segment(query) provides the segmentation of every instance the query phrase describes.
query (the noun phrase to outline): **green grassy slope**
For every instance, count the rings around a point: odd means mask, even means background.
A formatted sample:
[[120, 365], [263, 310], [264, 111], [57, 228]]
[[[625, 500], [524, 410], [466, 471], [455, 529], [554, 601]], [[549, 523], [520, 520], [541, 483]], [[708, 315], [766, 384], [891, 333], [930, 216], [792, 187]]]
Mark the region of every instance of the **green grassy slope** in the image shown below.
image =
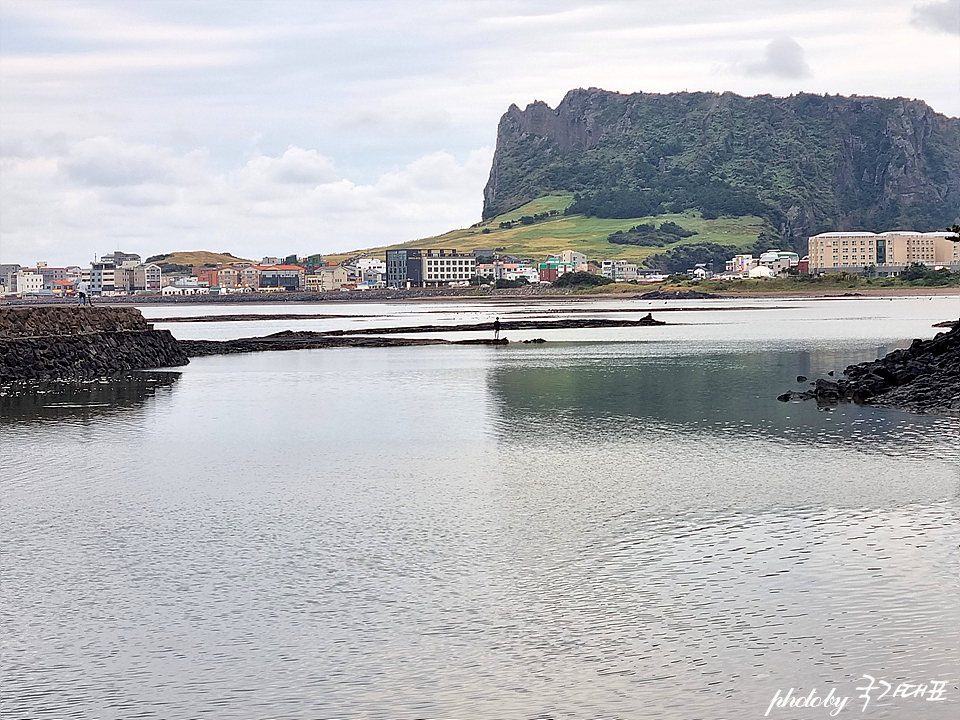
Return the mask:
[[[572, 195], [558, 194], [539, 198], [511, 211], [470, 228], [456, 230], [437, 236], [384, 247], [325, 256], [327, 260], [338, 262], [360, 254], [384, 257], [387, 249], [414, 248], [455, 248], [466, 253], [478, 249], [495, 249], [527, 259], [542, 260], [546, 255], [568, 249], [584, 253], [592, 260], [621, 259], [637, 261], [680, 244], [696, 242], [709, 242], [745, 246], [755, 242], [765, 223], [760, 218], [751, 216], [705, 220], [695, 211], [629, 219], [606, 219], [577, 215], [565, 216], [561, 215], [530, 225], [515, 224], [511, 229], [499, 228], [500, 222], [515, 222], [522, 216], [564, 209], [571, 203]], [[659, 223], [672, 221], [699, 234], [663, 248], [618, 245], [607, 242], [608, 236], [618, 230], [626, 230], [640, 223], [653, 222]]]

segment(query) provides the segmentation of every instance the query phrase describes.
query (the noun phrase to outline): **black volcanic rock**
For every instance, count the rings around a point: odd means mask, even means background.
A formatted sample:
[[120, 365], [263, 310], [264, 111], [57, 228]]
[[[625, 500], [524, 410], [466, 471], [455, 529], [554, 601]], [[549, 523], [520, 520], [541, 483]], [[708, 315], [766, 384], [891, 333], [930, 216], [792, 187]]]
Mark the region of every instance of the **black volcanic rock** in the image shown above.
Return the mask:
[[883, 407], [897, 408], [915, 412], [960, 415], [960, 321], [948, 332], [939, 334], [931, 340], [914, 340], [910, 347], [892, 352], [880, 359], [847, 367], [844, 371], [845, 377], [836, 382], [819, 379], [811, 390], [803, 392], [790, 391], [777, 397], [782, 401], [813, 399], [823, 406], [847, 401]]
[[[554, 110], [539, 100], [521, 110], [513, 104], [500, 120], [495, 154], [485, 191], [483, 216], [486, 220], [551, 192], [565, 191], [588, 196], [599, 193], [633, 193], [635, 198], [652, 198], [658, 213], [712, 206], [723, 214], [747, 215], [722, 209], [736, 204], [761, 215], [802, 254], [809, 236], [827, 230], [938, 230], [960, 219], [960, 119], [940, 115], [919, 99], [799, 95], [783, 98], [768, 96], [744, 97], [729, 93], [623, 94], [593, 88], [571, 90]], [[639, 217], [652, 212], [602, 216]]]

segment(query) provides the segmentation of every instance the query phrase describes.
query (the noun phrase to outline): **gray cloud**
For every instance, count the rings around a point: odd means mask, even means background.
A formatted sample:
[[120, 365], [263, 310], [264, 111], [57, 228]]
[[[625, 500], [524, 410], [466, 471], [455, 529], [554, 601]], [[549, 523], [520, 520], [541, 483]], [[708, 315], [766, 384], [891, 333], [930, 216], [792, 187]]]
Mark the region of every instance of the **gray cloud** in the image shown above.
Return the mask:
[[[640, 0], [405, 0], [399, 4], [373, 0], [274, 0], [270, 3], [238, 3], [233, 0], [9, 0], [0, 3], [0, 207], [0, 262], [33, 261], [38, 248], [53, 262], [72, 262], [104, 250], [101, 238], [117, 236], [149, 254], [218, 241], [218, 248], [249, 255], [351, 249], [423, 237], [478, 220], [498, 119], [512, 102], [522, 106], [538, 98], [555, 106], [570, 88], [596, 86], [627, 93], [694, 90], [783, 95], [803, 91], [924, 98], [939, 112], [960, 113], [955, 45], [909, 28], [947, 29], [958, 0], [803, 0], [676, 1]], [[804, 49], [817, 61], [811, 78]], [[864, 54], [865, 47], [889, 50]]]
[[921, 29], [960, 35], [960, 0], [944, 0], [937, 2], [914, 6], [911, 24]]
[[794, 79], [809, 77], [812, 72], [805, 59], [805, 50], [796, 41], [788, 37], [781, 37], [773, 40], [765, 47], [763, 57], [758, 61], [743, 63], [742, 70], [745, 74], [753, 76], [770, 76], [779, 78]]
[[81, 143], [72, 149], [69, 155], [60, 161], [60, 168], [70, 179], [87, 186], [119, 187], [149, 183], [163, 183], [169, 181], [169, 167], [162, 153], [153, 148], [127, 146], [104, 137], [90, 139]]

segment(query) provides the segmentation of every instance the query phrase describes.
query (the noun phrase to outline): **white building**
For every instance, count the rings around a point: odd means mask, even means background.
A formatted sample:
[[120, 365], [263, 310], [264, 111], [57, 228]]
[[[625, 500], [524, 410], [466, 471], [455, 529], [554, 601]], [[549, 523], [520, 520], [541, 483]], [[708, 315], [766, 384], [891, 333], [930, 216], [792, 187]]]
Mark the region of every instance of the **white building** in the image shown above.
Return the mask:
[[775, 275], [783, 272], [791, 268], [796, 268], [799, 264], [800, 259], [798, 254], [791, 251], [787, 251], [771, 249], [761, 254], [757, 262], [758, 265], [768, 267]]
[[638, 276], [638, 265], [625, 260], [604, 260], [601, 266], [601, 274], [618, 282], [633, 282], [637, 280]]
[[725, 269], [726, 273], [734, 274], [743, 277], [747, 276], [749, 272], [752, 268], [757, 266], [758, 262], [756, 258], [751, 254], [737, 254], [732, 259], [727, 261]]
[[305, 288], [308, 291], [319, 292], [327, 292], [341, 289], [344, 285], [348, 284], [349, 276], [347, 268], [343, 266], [327, 266], [316, 268], [313, 274], [305, 276]]
[[21, 270], [16, 273], [16, 293], [21, 296], [38, 294], [42, 292], [44, 287], [44, 276], [40, 273], [29, 270]]
[[770, 279], [774, 277], [775, 273], [769, 266], [763, 265], [758, 265], [751, 269], [748, 274], [749, 278], [754, 279]]
[[438, 250], [428, 249], [423, 251], [422, 258], [422, 274], [424, 286], [435, 285], [445, 285], [453, 283], [467, 283], [476, 273], [476, 257], [472, 254], [459, 253], [455, 250]]

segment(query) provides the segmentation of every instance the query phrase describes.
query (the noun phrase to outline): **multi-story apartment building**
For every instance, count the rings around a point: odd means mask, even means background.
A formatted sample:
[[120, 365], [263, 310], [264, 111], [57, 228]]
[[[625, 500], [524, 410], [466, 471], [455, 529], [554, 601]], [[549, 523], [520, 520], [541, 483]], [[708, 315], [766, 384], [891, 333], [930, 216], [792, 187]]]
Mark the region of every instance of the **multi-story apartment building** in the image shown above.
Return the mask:
[[16, 293], [16, 275], [22, 269], [19, 264], [0, 264], [0, 294]]
[[118, 250], [113, 253], [101, 256], [99, 260], [100, 263], [111, 263], [118, 267], [122, 266], [125, 262], [131, 262], [135, 265], [141, 264], [141, 255], [134, 253], [125, 253]]
[[149, 262], [148, 264], [141, 264], [133, 268], [131, 290], [134, 292], [144, 292], [149, 293], [156, 292], [160, 292], [162, 283], [162, 269], [158, 266]]
[[476, 273], [476, 259], [473, 254], [460, 253], [455, 249], [406, 249], [387, 251], [386, 269], [388, 287], [423, 286], [437, 286], [469, 281]]
[[260, 269], [260, 288], [275, 288], [290, 291], [301, 290], [305, 284], [305, 269], [296, 265], [274, 265]]
[[758, 260], [751, 254], [737, 254], [730, 260], [726, 261], [725, 272], [733, 274], [738, 274], [745, 278], [749, 274], [750, 270], [758, 265]]
[[424, 252], [422, 259], [422, 270], [424, 286], [468, 282], [476, 273], [476, 259], [472, 253], [468, 254], [459, 253], [456, 249], [444, 250], [435, 250], [429, 249]]
[[217, 276], [218, 286], [222, 288], [234, 288], [239, 287], [240, 282], [238, 269], [231, 266], [219, 266]]
[[116, 288], [116, 266], [111, 262], [98, 262], [92, 264], [90, 268], [83, 270], [83, 279], [87, 281], [90, 288], [90, 293], [94, 295], [100, 295], [104, 293], [113, 293]]
[[306, 276], [305, 280], [307, 291], [324, 292], [338, 290], [345, 285], [348, 284], [349, 276], [347, 268], [343, 266], [338, 265], [315, 268], [315, 273]]
[[34, 268], [29, 269], [21, 269], [16, 274], [16, 294], [22, 295], [39, 294], [43, 292], [44, 284], [44, 277]]
[[423, 252], [419, 249], [403, 249], [401, 250], [388, 250], [386, 254], [387, 278], [388, 287], [400, 288], [411, 286], [421, 286], [423, 282], [423, 267], [422, 258]]
[[809, 268], [811, 273], [846, 271], [861, 272], [865, 267], [874, 266], [879, 275], [897, 275], [907, 266], [916, 262], [932, 266], [942, 265], [960, 270], [960, 243], [955, 243], [947, 239], [950, 233], [944, 232], [923, 233], [906, 231], [891, 231], [878, 234], [863, 231], [859, 232], [835, 232], [823, 233], [809, 238]]
[[619, 282], [633, 282], [637, 280], [638, 274], [638, 265], [625, 260], [604, 260], [601, 266], [601, 274], [604, 276]]
[[239, 269], [239, 283], [241, 287], [253, 288], [256, 289], [260, 287], [260, 279], [262, 271], [268, 266], [256, 265], [249, 265]]
[[761, 254], [757, 262], [758, 266], [768, 267], [775, 275], [789, 269], [798, 267], [800, 260], [799, 255], [793, 251], [775, 250], [771, 249]]

